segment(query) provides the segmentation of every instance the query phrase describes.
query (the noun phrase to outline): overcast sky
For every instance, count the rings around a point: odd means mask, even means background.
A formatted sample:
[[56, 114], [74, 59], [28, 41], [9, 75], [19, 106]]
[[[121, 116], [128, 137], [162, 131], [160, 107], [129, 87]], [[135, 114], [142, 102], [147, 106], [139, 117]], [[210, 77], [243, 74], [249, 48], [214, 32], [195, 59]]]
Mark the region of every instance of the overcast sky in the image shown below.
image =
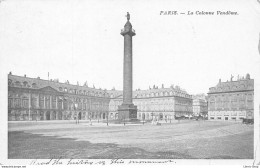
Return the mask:
[[[94, 83], [96, 88], [109, 89], [113, 88], [122, 89], [123, 85], [123, 37], [119, 34], [126, 21], [126, 12], [130, 13], [131, 17], [130, 21], [136, 31], [136, 36], [133, 37], [133, 89], [146, 89], [155, 84], [159, 86], [163, 83], [166, 88], [172, 84], [178, 85], [190, 94], [207, 93], [210, 87], [216, 86], [220, 77], [223, 81], [229, 80], [232, 73], [237, 80], [237, 75], [244, 76], [249, 72], [254, 79], [258, 74], [260, 60], [258, 49], [260, 26], [260, 4], [255, 0], [208, 1], [204, 0], [192, 1], [170, 1], [163, 3], [159, 1], [139, 1], [113, 0], [109, 1], [53, 0], [5, 0], [0, 3], [0, 57], [1, 79], [6, 78], [10, 70], [15, 75], [26, 75], [30, 77], [48, 79], [48, 71], [51, 79], [59, 78], [60, 83], [68, 80], [74, 85], [78, 81], [82, 85], [86, 80], [91, 87]], [[186, 15], [160, 15], [160, 11], [169, 11], [167, 10], [182, 12], [195, 11], [236, 11], [239, 15], [234, 16], [214, 15], [209, 16], [197, 15], [190, 16]]]

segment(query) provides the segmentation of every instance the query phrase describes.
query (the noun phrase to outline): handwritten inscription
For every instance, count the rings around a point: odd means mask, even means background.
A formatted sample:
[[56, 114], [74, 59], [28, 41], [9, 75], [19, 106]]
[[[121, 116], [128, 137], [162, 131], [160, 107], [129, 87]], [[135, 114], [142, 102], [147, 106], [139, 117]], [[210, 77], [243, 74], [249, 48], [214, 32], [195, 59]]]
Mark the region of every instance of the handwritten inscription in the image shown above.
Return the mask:
[[68, 159], [70, 160], [63, 159], [59, 158], [61, 159], [52, 159], [45, 161], [35, 159], [30, 162], [30, 165], [105, 165], [110, 164], [110, 165], [114, 164], [118, 165], [127, 164], [173, 164], [177, 163], [173, 160], [128, 160], [118, 159], [104, 160], [100, 160], [96, 161], [84, 159]]

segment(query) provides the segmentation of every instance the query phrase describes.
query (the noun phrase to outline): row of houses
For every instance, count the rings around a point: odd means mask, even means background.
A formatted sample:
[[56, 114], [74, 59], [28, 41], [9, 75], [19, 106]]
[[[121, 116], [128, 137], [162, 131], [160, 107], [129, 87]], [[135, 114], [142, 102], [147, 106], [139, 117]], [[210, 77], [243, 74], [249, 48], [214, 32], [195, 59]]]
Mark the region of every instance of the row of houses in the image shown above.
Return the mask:
[[[116, 120], [118, 117], [118, 106], [122, 104], [122, 91], [116, 90], [97, 89], [93, 87], [89, 87], [86, 83], [82, 86], [69, 84], [69, 82], [61, 83], [57, 80], [45, 80], [38, 78], [31, 78], [24, 76], [17, 76], [10, 73], [8, 76], [8, 120], [72, 120], [76, 118], [83, 120]], [[141, 120], [172, 120], [177, 116], [203, 116], [211, 120], [238, 120], [242, 118], [253, 118], [254, 106], [253, 108], [254, 90], [254, 81], [248, 73], [245, 78], [241, 78], [236, 81], [231, 80], [226, 82], [219, 82], [216, 86], [209, 89], [208, 95], [203, 94], [191, 95], [178, 86], [171, 86], [168, 88], [155, 86], [146, 90], [137, 90], [133, 91], [133, 103], [138, 107], [137, 118]]]

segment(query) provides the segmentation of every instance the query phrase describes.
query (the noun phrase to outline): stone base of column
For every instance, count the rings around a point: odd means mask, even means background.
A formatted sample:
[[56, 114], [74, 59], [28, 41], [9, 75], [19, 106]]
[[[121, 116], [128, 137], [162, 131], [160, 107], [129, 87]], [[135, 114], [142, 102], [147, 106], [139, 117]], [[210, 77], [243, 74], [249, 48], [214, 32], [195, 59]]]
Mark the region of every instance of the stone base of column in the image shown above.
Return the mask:
[[126, 122], [136, 121], [137, 119], [137, 106], [136, 106], [133, 104], [123, 104], [119, 106], [118, 107], [118, 119], [122, 121], [128, 121]]

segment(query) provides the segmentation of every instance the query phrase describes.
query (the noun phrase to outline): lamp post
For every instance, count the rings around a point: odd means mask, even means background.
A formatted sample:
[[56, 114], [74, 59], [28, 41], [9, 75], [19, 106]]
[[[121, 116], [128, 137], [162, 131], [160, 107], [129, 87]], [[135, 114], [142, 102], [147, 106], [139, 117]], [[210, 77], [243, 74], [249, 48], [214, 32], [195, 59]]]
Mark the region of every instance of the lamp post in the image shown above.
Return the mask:
[[73, 105], [75, 106], [76, 118], [76, 124], [80, 123], [78, 121], [78, 114], [77, 110], [78, 104], [76, 103]]
[[108, 117], [109, 113], [107, 111], [107, 127], [108, 125]]
[[90, 122], [90, 125], [92, 125], [91, 118], [92, 113], [90, 112], [89, 118]]
[[125, 125], [125, 112], [123, 112], [124, 114], [124, 127]]
[[30, 97], [30, 89], [29, 91], [29, 100], [28, 105], [29, 109], [29, 113], [28, 116], [29, 114], [28, 119], [30, 122], [30, 112], [31, 104], [30, 100], [31, 102]]
[[154, 116], [153, 112], [151, 113], [152, 117], [152, 124], [154, 124]]

